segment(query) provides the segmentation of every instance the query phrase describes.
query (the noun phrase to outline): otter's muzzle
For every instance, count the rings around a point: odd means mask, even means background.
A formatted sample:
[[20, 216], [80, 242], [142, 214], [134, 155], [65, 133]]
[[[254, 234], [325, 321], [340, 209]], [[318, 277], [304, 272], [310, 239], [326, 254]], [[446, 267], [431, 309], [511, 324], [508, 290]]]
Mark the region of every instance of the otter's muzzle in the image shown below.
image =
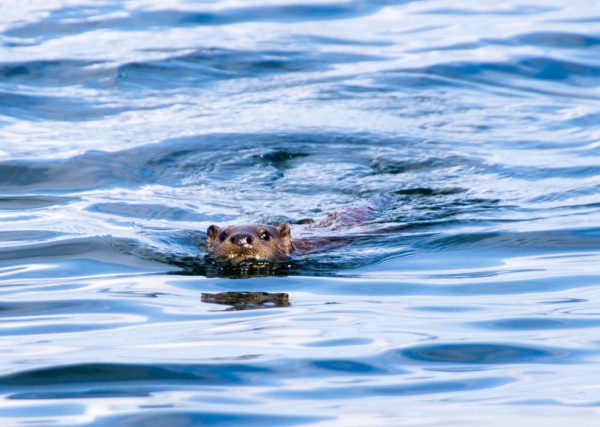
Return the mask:
[[253, 241], [254, 239], [252, 235], [248, 234], [236, 234], [230, 237], [230, 241], [231, 243], [244, 248], [249, 248], [253, 247]]

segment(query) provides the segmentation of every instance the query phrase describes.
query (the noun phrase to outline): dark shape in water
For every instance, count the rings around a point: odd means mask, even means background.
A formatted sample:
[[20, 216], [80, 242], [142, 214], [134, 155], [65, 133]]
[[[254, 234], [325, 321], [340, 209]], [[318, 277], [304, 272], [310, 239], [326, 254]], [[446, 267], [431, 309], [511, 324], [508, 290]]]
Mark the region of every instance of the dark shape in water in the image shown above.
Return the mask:
[[[255, 261], [259, 264], [265, 261], [270, 262], [285, 260], [293, 253], [302, 255], [308, 253], [319, 251], [325, 251], [331, 248], [350, 243], [352, 239], [347, 236], [340, 236], [339, 230], [349, 229], [370, 219], [393, 200], [388, 197], [380, 197], [356, 202], [340, 210], [333, 211], [320, 221], [310, 223], [306, 228], [315, 229], [324, 229], [329, 232], [330, 236], [313, 236], [301, 239], [292, 239], [290, 225], [283, 223], [275, 227], [260, 224], [235, 225], [222, 228], [216, 225], [210, 225], [207, 230], [206, 250], [208, 256], [216, 262], [236, 266], [248, 261]], [[257, 268], [254, 262], [247, 267]]]
[[201, 298], [202, 302], [226, 305], [232, 306], [229, 310], [242, 310], [263, 308], [276, 307], [286, 307], [290, 305], [289, 301], [289, 297], [287, 293], [248, 292], [238, 292], [232, 291], [213, 294], [209, 293], [202, 293]]

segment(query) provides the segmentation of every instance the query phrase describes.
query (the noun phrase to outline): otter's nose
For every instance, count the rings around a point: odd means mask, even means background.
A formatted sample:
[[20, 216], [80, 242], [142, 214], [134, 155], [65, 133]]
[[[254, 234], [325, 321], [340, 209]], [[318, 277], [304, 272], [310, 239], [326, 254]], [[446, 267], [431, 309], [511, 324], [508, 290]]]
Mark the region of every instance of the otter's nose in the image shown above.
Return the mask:
[[242, 246], [247, 246], [252, 245], [253, 239], [252, 235], [248, 234], [236, 234], [230, 237], [230, 242], [237, 245]]

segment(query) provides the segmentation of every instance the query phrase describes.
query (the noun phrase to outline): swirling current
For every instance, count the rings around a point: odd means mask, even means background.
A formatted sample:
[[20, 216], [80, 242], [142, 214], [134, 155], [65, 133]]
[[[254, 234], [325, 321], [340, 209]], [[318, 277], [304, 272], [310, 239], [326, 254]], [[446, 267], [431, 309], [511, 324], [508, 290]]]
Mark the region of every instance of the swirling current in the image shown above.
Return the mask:
[[[310, 425], [321, 426], [440, 426], [597, 425], [600, 403], [600, 6], [596, 1], [547, 1], [242, 0], [71, 0], [8, 2], [0, 3], [0, 426], [83, 426]], [[227, 269], [206, 259], [204, 245], [209, 224], [290, 223], [293, 236], [307, 232], [306, 223], [362, 204], [377, 206], [349, 228], [333, 229], [344, 243], [296, 257], [278, 269]]]

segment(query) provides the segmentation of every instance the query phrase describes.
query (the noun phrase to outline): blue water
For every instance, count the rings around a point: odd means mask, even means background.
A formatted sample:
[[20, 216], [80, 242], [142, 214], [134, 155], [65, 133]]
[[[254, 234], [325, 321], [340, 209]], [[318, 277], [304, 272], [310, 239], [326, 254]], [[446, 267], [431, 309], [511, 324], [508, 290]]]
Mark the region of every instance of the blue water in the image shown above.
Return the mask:
[[[60, 0], [48, 2], [2, 2], [0, 12], [0, 426], [194, 426], [198, 425], [439, 426], [598, 425], [600, 402], [600, 6], [592, 1], [311, 1]], [[210, 224], [290, 222], [293, 236], [306, 232], [305, 222], [371, 199], [385, 201], [368, 219], [338, 232], [352, 239], [327, 251], [294, 258], [286, 268], [234, 274], [204, 259], [205, 230]], [[290, 304], [220, 304], [201, 298], [201, 294], [231, 291], [288, 293]]]

